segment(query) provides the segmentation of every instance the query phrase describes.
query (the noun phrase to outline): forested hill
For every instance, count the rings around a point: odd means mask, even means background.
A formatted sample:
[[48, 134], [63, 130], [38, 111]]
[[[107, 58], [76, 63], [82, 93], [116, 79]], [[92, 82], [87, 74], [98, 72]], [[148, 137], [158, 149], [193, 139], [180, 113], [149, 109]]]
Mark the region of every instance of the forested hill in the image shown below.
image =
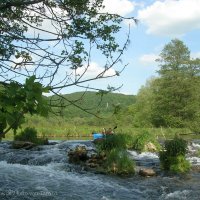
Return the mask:
[[[125, 109], [126, 108], [132, 104], [134, 104], [136, 100], [136, 96], [132, 95], [127, 95], [116, 93], [112, 93], [104, 94], [103, 97], [95, 92], [78, 92], [74, 93], [63, 95], [67, 100], [66, 99], [64, 103], [64, 99], [60, 104], [71, 104], [66, 102], [68, 100], [73, 102], [74, 103], [78, 106], [82, 107], [84, 109], [89, 109], [87, 110], [94, 113], [98, 113], [102, 115], [106, 115], [112, 113], [117, 108]], [[79, 117], [88, 117], [92, 116], [80, 109], [73, 105], [69, 105], [64, 109], [56, 109], [56, 111], [60, 111], [63, 116], [68, 118]], [[58, 101], [58, 97], [53, 97], [54, 101], [56, 98]]]

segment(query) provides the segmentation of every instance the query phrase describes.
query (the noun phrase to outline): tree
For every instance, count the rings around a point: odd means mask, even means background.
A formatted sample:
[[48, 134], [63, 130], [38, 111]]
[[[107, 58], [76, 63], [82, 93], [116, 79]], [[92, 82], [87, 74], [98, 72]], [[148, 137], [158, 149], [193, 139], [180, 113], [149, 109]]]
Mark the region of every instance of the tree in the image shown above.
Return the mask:
[[137, 95], [136, 99], [136, 103], [132, 105], [129, 107], [129, 111], [132, 113], [133, 119], [133, 126], [136, 127], [152, 127], [152, 109], [154, 102], [155, 104], [154, 100], [153, 91], [155, 86], [155, 82], [158, 80], [156, 78], [152, 78], [146, 82], [145, 86], [142, 86]]
[[[17, 110], [18, 106], [21, 108], [16, 116], [22, 116], [26, 113], [32, 113], [31, 105], [34, 106], [34, 112], [41, 108], [41, 97], [43, 92], [49, 92], [60, 97], [61, 105], [59, 101], [52, 103], [55, 100], [49, 101], [49, 107], [51, 105], [64, 107], [71, 104], [80, 108], [75, 102], [65, 99], [64, 104], [60, 93], [66, 88], [72, 86], [94, 89], [103, 93], [101, 88], [90, 87], [87, 83], [96, 80], [120, 75], [126, 64], [122, 65], [120, 62], [122, 56], [129, 42], [129, 33], [124, 41], [124, 45], [119, 45], [116, 39], [116, 35], [121, 29], [120, 24], [125, 18], [116, 14], [103, 13], [103, 0], [10, 0], [0, 1], [0, 83], [3, 90], [1, 90], [1, 103], [0, 101], [1, 118], [4, 118], [2, 126], [4, 130], [7, 124], [12, 128], [16, 129], [14, 125], [19, 123], [8, 123], [8, 117]], [[95, 54], [100, 54], [101, 60], [105, 61], [101, 71], [92, 77], [85, 77]], [[10, 91], [12, 98], [17, 101], [7, 103], [3, 101], [4, 97], [8, 98], [7, 94]], [[26, 87], [27, 82], [31, 82], [33, 87], [40, 88], [39, 92]], [[118, 67], [113, 74], [108, 73], [113, 66]], [[113, 86], [107, 89], [114, 90]], [[87, 109], [84, 109], [85, 112], [91, 112]], [[16, 88], [16, 94], [12, 91]], [[32, 94], [33, 100], [29, 98]], [[28, 109], [25, 104], [29, 104]]]
[[25, 83], [23, 86], [18, 83], [14, 82], [10, 82], [10, 84], [7, 84], [2, 87], [1, 86], [0, 95], [0, 133], [3, 135], [7, 133], [10, 129], [13, 129], [15, 135], [17, 129], [24, 121], [24, 116], [26, 113], [35, 114], [39, 114], [45, 116], [47, 115], [48, 111], [47, 102], [43, 96], [42, 95], [43, 92], [45, 92], [45, 88], [39, 83], [35, 81], [35, 77], [33, 76], [28, 79], [26, 79]]
[[[183, 71], [188, 68], [188, 63], [190, 60], [190, 52], [188, 48], [182, 41], [177, 39], [173, 39], [170, 43], [166, 44], [161, 53], [160, 54], [160, 58], [156, 60], [160, 65], [161, 69], [158, 71], [159, 75], [163, 76], [168, 74], [174, 74], [174, 72], [179, 72]], [[170, 73], [171, 72], [173, 73]]]
[[160, 69], [158, 72], [159, 76], [147, 82], [147, 84], [141, 88], [137, 96], [137, 100], [135, 105], [131, 106], [131, 110], [133, 114], [133, 122], [134, 126], [141, 127], [152, 127], [150, 126], [158, 127], [162, 126], [167, 127], [173, 127], [178, 128], [185, 127], [189, 128], [193, 131], [198, 132], [200, 131], [200, 79], [200, 59], [190, 59], [190, 52], [187, 46], [181, 41], [177, 39], [174, 39], [164, 47], [160, 54], [160, 58], [156, 60], [160, 63]]
[[188, 123], [189, 124], [197, 119], [197, 112], [199, 112], [199, 85], [199, 74], [200, 64], [199, 59], [193, 60], [190, 59], [190, 53], [188, 49], [182, 41], [175, 39], [165, 46], [160, 55], [160, 59], [157, 60], [160, 64], [161, 69], [158, 72], [160, 76], [154, 89], [154, 94], [155, 102], [153, 105], [153, 117], [154, 121], [153, 124], [157, 126], [185, 127], [188, 127]]

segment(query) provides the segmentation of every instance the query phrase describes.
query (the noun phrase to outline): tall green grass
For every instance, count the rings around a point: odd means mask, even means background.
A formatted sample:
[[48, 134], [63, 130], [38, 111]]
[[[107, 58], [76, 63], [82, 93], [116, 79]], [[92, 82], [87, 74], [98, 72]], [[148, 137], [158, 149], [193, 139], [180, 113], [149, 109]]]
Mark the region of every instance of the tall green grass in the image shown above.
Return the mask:
[[120, 175], [131, 175], [135, 173], [135, 163], [129, 156], [127, 151], [127, 143], [129, 138], [131, 137], [125, 134], [115, 134], [113, 135], [106, 135], [106, 137], [101, 141], [97, 143], [96, 144], [97, 149], [100, 156], [103, 152], [106, 156], [106, 160], [104, 164], [104, 168], [106, 169], [107, 173], [110, 173]]
[[148, 132], [150, 131], [145, 130], [141, 130], [140, 134], [136, 135], [133, 141], [132, 145], [132, 149], [142, 152], [147, 150], [146, 148], [148, 143], [150, 143], [154, 145], [157, 151], [160, 150], [161, 147], [156, 136], [152, 133]]
[[16, 135], [14, 136], [14, 140], [17, 141], [26, 141], [34, 143], [40, 145], [47, 144], [48, 142], [49, 141], [45, 138], [38, 138], [37, 135], [37, 130], [35, 128], [27, 127], [26, 128]]
[[[90, 134], [94, 131], [99, 132], [101, 132], [102, 128], [110, 128], [110, 124], [109, 124], [105, 127], [100, 126], [102, 125], [97, 126], [85, 124], [81, 122], [79, 125], [78, 121], [74, 121], [72, 120], [70, 121], [67, 119], [59, 117], [52, 117], [46, 118], [38, 116], [31, 116], [27, 115], [26, 117], [26, 121], [18, 131], [19, 132], [25, 128], [26, 127], [33, 127], [37, 129], [38, 135], [40, 137], [49, 137], [49, 139], [62, 139], [60, 140], [75, 138], [88, 139], [92, 139], [92, 134]], [[171, 139], [177, 134], [183, 134], [182, 137], [190, 139], [193, 138], [200, 139], [200, 134], [198, 135], [187, 135], [185, 134], [192, 132], [188, 129], [173, 128], [133, 128], [131, 124], [129, 126], [125, 125], [124, 126], [120, 126], [116, 129], [116, 133], [122, 133], [133, 136], [138, 135], [140, 135], [142, 130], [148, 131], [153, 136], [158, 139]], [[13, 140], [13, 135], [11, 130], [6, 136], [5, 140]]]
[[135, 162], [131, 159], [130, 159], [128, 154], [124, 149], [114, 148], [108, 152], [107, 155], [105, 166], [106, 167], [108, 172], [111, 173], [121, 175], [131, 175], [135, 173]]

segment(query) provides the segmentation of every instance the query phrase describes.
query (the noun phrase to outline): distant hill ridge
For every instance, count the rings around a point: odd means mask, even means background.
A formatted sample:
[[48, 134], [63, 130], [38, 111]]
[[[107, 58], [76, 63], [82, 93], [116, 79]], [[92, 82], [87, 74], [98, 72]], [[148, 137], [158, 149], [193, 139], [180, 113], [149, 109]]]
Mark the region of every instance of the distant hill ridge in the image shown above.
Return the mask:
[[[104, 94], [102, 97], [95, 92], [87, 91], [89, 92], [78, 92], [62, 95], [68, 100], [72, 101], [77, 105], [83, 107], [81, 108], [86, 108], [93, 112], [99, 112], [104, 114], [108, 114], [112, 112], [113, 112], [115, 106], [120, 106], [121, 108], [125, 108], [132, 104], [134, 104], [136, 100], [136, 96], [134, 95], [128, 95], [117, 93], [112, 93]], [[70, 105], [63, 109], [62, 112], [63, 116], [66, 117], [88, 117], [91, 116], [78, 108], [72, 105]], [[57, 99], [59, 97], [53, 97]]]

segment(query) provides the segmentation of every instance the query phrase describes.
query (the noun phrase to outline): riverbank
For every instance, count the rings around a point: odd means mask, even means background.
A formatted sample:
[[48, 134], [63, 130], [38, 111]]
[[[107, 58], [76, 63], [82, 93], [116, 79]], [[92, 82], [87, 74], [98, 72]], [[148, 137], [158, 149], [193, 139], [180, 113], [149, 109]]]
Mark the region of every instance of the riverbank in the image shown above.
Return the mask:
[[[51, 125], [49, 126], [37, 126], [35, 127], [38, 133], [38, 137], [43, 138], [47, 138], [51, 140], [91, 140], [93, 136], [92, 137], [92, 132], [95, 130], [100, 130], [101, 132], [102, 127], [92, 126], [74, 126], [66, 124], [66, 125], [52, 127]], [[161, 140], [166, 139], [173, 139], [176, 134], [180, 135], [183, 139], [187, 140], [200, 139], [200, 134], [196, 134], [191, 132], [189, 129], [173, 128], [141, 128], [121, 127], [123, 128], [119, 128], [115, 129], [116, 133], [121, 133], [126, 134], [137, 135], [141, 133], [145, 130], [146, 131], [153, 135], [157, 138]], [[12, 132], [8, 132], [10, 133], [7, 133], [5, 138], [3, 138], [3, 141], [8, 141], [6, 140], [12, 141], [14, 137]], [[26, 123], [26, 127], [30, 126]]]

